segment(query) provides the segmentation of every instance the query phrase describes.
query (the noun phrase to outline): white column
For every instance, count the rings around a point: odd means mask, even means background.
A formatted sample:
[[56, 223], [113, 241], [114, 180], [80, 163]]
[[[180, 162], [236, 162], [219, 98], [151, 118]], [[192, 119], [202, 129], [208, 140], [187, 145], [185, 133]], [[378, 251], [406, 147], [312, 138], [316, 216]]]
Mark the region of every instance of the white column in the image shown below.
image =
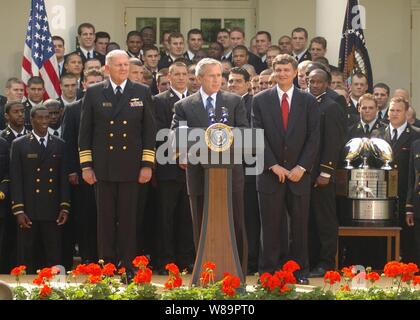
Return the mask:
[[49, 23], [50, 31], [52, 36], [57, 35], [62, 37], [65, 41], [65, 54], [69, 53], [75, 50], [75, 40], [77, 35], [76, 16], [76, 0], [45, 0]]
[[326, 57], [332, 65], [338, 66], [338, 61], [341, 37], [344, 20], [344, 17], [347, 4], [347, 0], [316, 0], [316, 36], [321, 36], [327, 39], [327, 52]]

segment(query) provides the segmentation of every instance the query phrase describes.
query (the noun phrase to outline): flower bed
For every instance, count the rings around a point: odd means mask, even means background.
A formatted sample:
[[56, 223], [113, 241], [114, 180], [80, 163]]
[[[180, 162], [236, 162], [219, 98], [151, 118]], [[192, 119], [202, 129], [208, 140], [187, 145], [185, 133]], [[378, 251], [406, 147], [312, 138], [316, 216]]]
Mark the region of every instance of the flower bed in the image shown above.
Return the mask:
[[[294, 273], [300, 269], [299, 265], [293, 261], [289, 261], [280, 269], [273, 274], [265, 273], [260, 275], [258, 284], [250, 290], [245, 290], [244, 284], [240, 285], [240, 278], [225, 272], [222, 281], [214, 282], [215, 263], [208, 262], [203, 265], [203, 271], [200, 278], [200, 286], [189, 288], [183, 284], [184, 273], [174, 264], [169, 264], [165, 267], [169, 274], [163, 289], [152, 284], [153, 272], [148, 266], [149, 262], [145, 256], [138, 256], [133, 261], [133, 265], [138, 269], [131, 282], [127, 282], [127, 274], [124, 268], [117, 270], [113, 264], [104, 264], [103, 260], [96, 264], [82, 264], [66, 275], [66, 284], [61, 286], [53, 286], [53, 279], [58, 275], [59, 271], [56, 267], [40, 269], [38, 275], [33, 281], [34, 287], [30, 288], [21, 285], [20, 280], [25, 273], [26, 266], [15, 267], [10, 274], [16, 277], [17, 285], [13, 290], [14, 299], [19, 300], [391, 300], [420, 300], [420, 290], [416, 290], [420, 282], [420, 276], [416, 275], [419, 271], [417, 265], [410, 263], [406, 264], [394, 261], [385, 264], [383, 275], [353, 266], [343, 268], [341, 272], [333, 271], [327, 272], [324, 277], [324, 286], [315, 288], [303, 292], [296, 287], [296, 280]], [[392, 280], [392, 284], [385, 288], [380, 288], [375, 284], [382, 278], [388, 278]], [[76, 281], [81, 275], [87, 279], [80, 283]]]

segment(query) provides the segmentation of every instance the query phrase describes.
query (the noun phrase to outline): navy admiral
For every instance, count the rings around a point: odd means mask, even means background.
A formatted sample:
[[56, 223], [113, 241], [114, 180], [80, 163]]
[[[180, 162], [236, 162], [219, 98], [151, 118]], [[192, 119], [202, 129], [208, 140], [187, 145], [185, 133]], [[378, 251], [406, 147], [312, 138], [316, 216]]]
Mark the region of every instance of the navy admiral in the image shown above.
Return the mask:
[[98, 215], [98, 253], [100, 258], [122, 264], [130, 272], [131, 262], [136, 253], [136, 219], [138, 204], [139, 183], [143, 184], [150, 181], [155, 158], [155, 123], [152, 112], [153, 104], [151, 93], [149, 88], [141, 84], [134, 83], [128, 80], [129, 64], [127, 52], [120, 50], [114, 50], [107, 55], [105, 69], [110, 76], [108, 80], [92, 86], [88, 88], [82, 105], [81, 120], [79, 134], [79, 152], [83, 179], [90, 185], [96, 184], [96, 195]]

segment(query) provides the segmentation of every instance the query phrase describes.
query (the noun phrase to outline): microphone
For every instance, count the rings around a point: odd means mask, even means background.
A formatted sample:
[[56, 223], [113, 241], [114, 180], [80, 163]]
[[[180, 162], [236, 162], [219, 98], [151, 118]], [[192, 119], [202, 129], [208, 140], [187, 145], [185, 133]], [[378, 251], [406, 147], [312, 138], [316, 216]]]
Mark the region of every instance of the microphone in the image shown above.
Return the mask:
[[227, 124], [228, 120], [228, 109], [224, 107], [221, 107], [222, 113], [221, 119], [221, 123], [226, 124]]
[[208, 109], [209, 121], [209, 125], [211, 125], [215, 123], [216, 123], [215, 116], [215, 112], [214, 108], [210, 108]]

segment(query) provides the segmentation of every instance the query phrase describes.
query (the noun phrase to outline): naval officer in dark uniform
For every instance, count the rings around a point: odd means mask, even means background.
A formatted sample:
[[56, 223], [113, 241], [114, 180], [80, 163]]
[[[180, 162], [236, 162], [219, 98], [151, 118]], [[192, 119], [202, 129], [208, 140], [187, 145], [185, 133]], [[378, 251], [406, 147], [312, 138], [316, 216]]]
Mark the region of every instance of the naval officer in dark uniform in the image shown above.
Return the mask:
[[[61, 264], [61, 241], [62, 225], [66, 223], [70, 206], [69, 188], [66, 171], [65, 142], [58, 137], [48, 134], [49, 113], [46, 107], [42, 106], [32, 108], [30, 116], [33, 131], [13, 141], [11, 149], [10, 174], [11, 180], [12, 213], [16, 216], [19, 228], [18, 233], [18, 263], [27, 265], [29, 273], [33, 273], [42, 266], [37, 265], [36, 261], [42, 261], [49, 266]], [[41, 252], [36, 248], [39, 243], [44, 244]]]
[[149, 87], [128, 81], [129, 65], [127, 52], [120, 50], [114, 50], [107, 55], [105, 68], [111, 77], [105, 81], [88, 88], [83, 102], [79, 135], [80, 160], [83, 179], [91, 185], [96, 183], [96, 195], [98, 215], [98, 257], [110, 261], [119, 262], [126, 267], [129, 276], [132, 260], [136, 254], [136, 221], [137, 217], [139, 183], [143, 184], [150, 181], [155, 158], [155, 122], [152, 114], [153, 104], [151, 93]]

